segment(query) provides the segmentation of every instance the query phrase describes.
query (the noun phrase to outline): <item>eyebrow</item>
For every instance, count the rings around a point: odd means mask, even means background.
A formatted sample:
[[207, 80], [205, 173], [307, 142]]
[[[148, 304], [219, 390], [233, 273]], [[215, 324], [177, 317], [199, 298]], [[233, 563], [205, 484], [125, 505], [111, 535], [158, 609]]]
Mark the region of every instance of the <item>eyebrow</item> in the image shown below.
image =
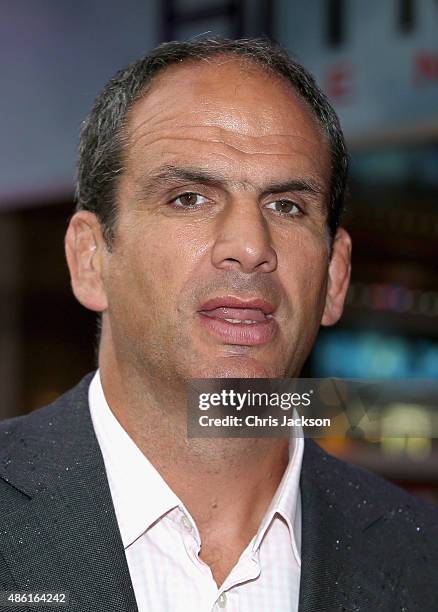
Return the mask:
[[[195, 168], [166, 165], [161, 167], [146, 179], [141, 185], [141, 192], [144, 196], [151, 195], [158, 192], [164, 187], [175, 187], [175, 184], [182, 183], [197, 183], [225, 189], [231, 185], [246, 188], [250, 185], [246, 182], [229, 181], [224, 176], [205, 170]], [[301, 192], [309, 194], [315, 197], [326, 196], [327, 190], [320, 183], [312, 179], [306, 178], [296, 178], [279, 182], [275, 182], [264, 186], [261, 196], [262, 197], [272, 194], [278, 194], [290, 192]]]

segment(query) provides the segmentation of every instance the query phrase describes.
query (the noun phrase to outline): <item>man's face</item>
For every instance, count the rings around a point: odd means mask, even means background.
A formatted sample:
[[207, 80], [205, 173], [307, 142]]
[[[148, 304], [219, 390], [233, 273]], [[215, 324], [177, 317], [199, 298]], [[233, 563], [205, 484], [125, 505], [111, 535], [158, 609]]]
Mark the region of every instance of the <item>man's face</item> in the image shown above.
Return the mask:
[[125, 167], [117, 189], [118, 216], [113, 247], [106, 257], [102, 276], [107, 305], [103, 317], [105, 343], [102, 350], [112, 350], [117, 361], [146, 375], [184, 378], [197, 377], [278, 377], [298, 374], [315, 339], [324, 311], [328, 278], [327, 206], [329, 197], [330, 165], [328, 145], [310, 111], [287, 85], [253, 67], [245, 67], [228, 58], [169, 68], [155, 80], [146, 96], [135, 104], [128, 118]]

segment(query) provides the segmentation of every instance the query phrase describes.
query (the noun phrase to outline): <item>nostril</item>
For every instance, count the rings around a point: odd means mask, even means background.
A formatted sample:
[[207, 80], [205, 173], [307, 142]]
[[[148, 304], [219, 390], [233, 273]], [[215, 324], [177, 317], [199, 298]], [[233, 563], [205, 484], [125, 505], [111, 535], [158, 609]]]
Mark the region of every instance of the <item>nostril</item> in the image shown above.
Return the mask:
[[277, 259], [275, 251], [267, 242], [261, 243], [252, 243], [242, 237], [233, 240], [222, 237], [215, 242], [211, 254], [211, 260], [214, 266], [218, 268], [233, 270], [240, 270], [246, 273], [251, 273], [255, 271], [264, 272], [274, 271], [277, 266]]

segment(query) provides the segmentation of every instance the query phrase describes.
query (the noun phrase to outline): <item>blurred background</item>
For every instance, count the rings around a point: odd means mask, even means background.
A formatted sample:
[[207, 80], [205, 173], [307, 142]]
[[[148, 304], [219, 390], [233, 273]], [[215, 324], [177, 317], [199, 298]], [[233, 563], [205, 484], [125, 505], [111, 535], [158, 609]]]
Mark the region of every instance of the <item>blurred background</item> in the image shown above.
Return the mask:
[[[94, 315], [77, 304], [71, 294], [63, 250], [63, 237], [73, 205], [75, 161], [79, 129], [97, 93], [113, 73], [162, 41], [215, 34], [232, 37], [268, 35], [288, 48], [316, 77], [340, 115], [352, 155], [351, 184], [344, 224], [353, 237], [353, 275], [345, 315], [337, 327], [323, 329], [305, 370], [305, 376], [387, 379], [438, 379], [438, 1], [432, 0], [160, 0], [81, 0], [75, 2], [0, 0], [0, 81], [3, 89], [0, 98], [0, 383], [1, 398], [0, 419], [22, 414], [54, 399], [95, 366], [96, 324]], [[430, 437], [433, 421], [438, 418], [438, 396], [422, 392], [417, 401], [381, 403], [382, 431], [378, 434], [364, 430], [358, 440], [332, 438], [322, 442], [331, 452], [376, 472], [415, 493], [438, 503], [438, 440]], [[384, 423], [393, 420], [405, 427], [405, 437], [386, 437]]]

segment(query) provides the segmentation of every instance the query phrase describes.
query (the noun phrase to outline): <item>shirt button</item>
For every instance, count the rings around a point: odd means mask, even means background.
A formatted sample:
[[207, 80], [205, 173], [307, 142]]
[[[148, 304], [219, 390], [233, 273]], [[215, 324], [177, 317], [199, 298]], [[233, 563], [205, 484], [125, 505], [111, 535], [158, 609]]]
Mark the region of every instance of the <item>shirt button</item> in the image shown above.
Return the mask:
[[184, 515], [183, 516], [181, 520], [181, 521], [183, 525], [187, 531], [192, 531], [192, 527], [191, 523], [188, 518]]
[[219, 597], [216, 602], [219, 608], [225, 608], [226, 606], [227, 599], [225, 593], [222, 593]]

